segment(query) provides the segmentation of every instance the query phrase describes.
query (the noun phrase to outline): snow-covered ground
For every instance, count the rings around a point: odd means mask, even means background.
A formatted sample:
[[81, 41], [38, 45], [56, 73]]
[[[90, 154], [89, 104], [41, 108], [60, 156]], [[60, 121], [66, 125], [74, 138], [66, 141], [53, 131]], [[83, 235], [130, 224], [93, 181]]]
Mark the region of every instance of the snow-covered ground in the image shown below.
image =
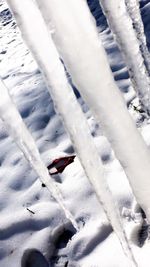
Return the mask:
[[[62, 174], [52, 176], [63, 195], [65, 204], [76, 220], [80, 228], [78, 234], [67, 220], [63, 212], [45, 187], [43, 187], [38, 178], [12, 139], [8, 134], [2, 121], [0, 121], [0, 245], [0, 266], [5, 267], [9, 266], [14, 267], [24, 266], [24, 254], [29, 249], [36, 249], [42, 252], [51, 266], [63, 267], [67, 266], [96, 267], [126, 267], [130, 265], [125, 256], [117, 237], [108, 222], [91, 186], [88, 181], [77, 157], [74, 162], [67, 167]], [[27, 48], [23, 43], [20, 33], [4, 0], [0, 0], [0, 76], [8, 87], [14, 102], [19, 110], [22, 117], [33, 137], [46, 166], [54, 159], [66, 155], [71, 155], [75, 153], [72, 145], [59, 117], [55, 112], [53, 102], [49, 94], [38, 67]], [[140, 231], [142, 222], [140, 210], [134, 208], [134, 198], [125, 175], [112, 150], [100, 127], [93, 117], [91, 112], [81, 98], [76, 90], [76, 95], [88, 121], [94, 141], [104, 165], [109, 185], [122, 217], [123, 223], [139, 267], [148, 267], [150, 263], [150, 245], [147, 239], [143, 246], [144, 233], [140, 239]], [[135, 95], [130, 85], [128, 73], [125, 65], [99, 6], [98, 0], [89, 0], [88, 2], [91, 10], [96, 18], [99, 34], [103, 41], [115, 79], [128, 104]], [[148, 145], [150, 145], [150, 128], [148, 120], [143, 121], [137, 111], [129, 107], [134, 118]], [[150, 46], [150, 2], [142, 0], [140, 4], [144, 22], [148, 45]]]

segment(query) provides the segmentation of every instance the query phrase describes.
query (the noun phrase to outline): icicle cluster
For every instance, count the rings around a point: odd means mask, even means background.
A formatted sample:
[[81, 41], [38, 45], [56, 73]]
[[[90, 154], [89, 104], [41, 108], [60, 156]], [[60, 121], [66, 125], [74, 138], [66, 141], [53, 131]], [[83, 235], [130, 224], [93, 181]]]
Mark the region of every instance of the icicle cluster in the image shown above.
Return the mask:
[[[74, 83], [80, 91], [83, 97], [94, 112], [97, 118], [103, 127], [104, 131], [112, 146], [128, 177], [134, 193], [139, 203], [143, 208], [150, 222], [150, 215], [149, 211], [150, 201], [149, 186], [150, 182], [150, 155], [148, 149], [129, 114], [122, 96], [113, 78], [104, 49], [99, 39], [93, 18], [85, 1], [81, 0], [71, 0], [67, 4], [65, 0], [61, 0], [61, 5], [59, 0], [53, 0], [49, 1], [45, 0], [37, 0], [37, 1], [50, 30], [52, 24], [56, 31], [53, 34], [53, 38], [58, 49], [72, 78]], [[80, 11], [78, 8], [80, 5]]]
[[[16, 17], [17, 23], [21, 30], [24, 39], [28, 45], [43, 72], [45, 79], [58, 111], [60, 114], [69, 133], [80, 159], [87, 176], [92, 184], [95, 190], [97, 196], [105, 211], [107, 216], [111, 223], [119, 238], [124, 250], [133, 263], [134, 266], [136, 266], [135, 260], [127, 240], [126, 235], [122, 227], [121, 221], [118, 212], [115, 207], [112, 197], [108, 189], [100, 159], [96, 150], [85, 118], [71, 88], [68, 83], [65, 74], [64, 67], [59, 59], [59, 55], [56, 49], [40, 13], [34, 2], [30, 0], [7, 0], [12, 10]], [[71, 36], [71, 46], [68, 52], [72, 58], [72, 49], [73, 49], [79, 52], [79, 49], [83, 50], [85, 42], [83, 41], [82, 36], [83, 25], [77, 22], [78, 13], [76, 8], [74, 23], [78, 25], [76, 34]], [[93, 73], [86, 82], [86, 77], [88, 76], [89, 72], [88, 68], [83, 70], [79, 67], [81, 62], [78, 57], [78, 52], [74, 62], [74, 52], [73, 54], [73, 65], [75, 66], [76, 72], [73, 76], [76, 80], [78, 75], [80, 80], [83, 74], [84, 86], [85, 86], [89, 83], [88, 88], [93, 84], [94, 78]], [[59, 18], [55, 12], [55, 3], [60, 4], [58, 9], [61, 15], [64, 11], [64, 6], [66, 9], [66, 1], [47, 1], [50, 4], [52, 3], [54, 14], [53, 14], [59, 24]], [[64, 17], [65, 17], [68, 11], [74, 13], [72, 1], [68, 1], [68, 6], [69, 10], [65, 10]], [[68, 34], [66, 24], [62, 24], [63, 37], [68, 38]], [[79, 37], [80, 47], [75, 47], [76, 42], [72, 48], [72, 39], [77, 38]], [[95, 67], [92, 62], [92, 66], [96, 72], [99, 65], [95, 60], [97, 55], [97, 48], [94, 57], [92, 61], [95, 61]], [[90, 35], [88, 39], [90, 45], [92, 41], [92, 36], [95, 37], [95, 31], [91, 30], [91, 26], [90, 27]], [[90, 49], [85, 49], [86, 55], [92, 57], [91, 50], [92, 46]], [[42, 0], [42, 6], [47, 10], [46, 2]], [[69, 34], [72, 29], [74, 33], [74, 24], [71, 23]], [[86, 20], [88, 21], [89, 17], [89, 13], [83, 13], [87, 16]], [[55, 28], [51, 28], [49, 32], [55, 32]], [[36, 21], [35, 25], [32, 23], [33, 17]], [[87, 61], [84, 54], [84, 59], [87, 66]], [[78, 4], [82, 7], [82, 0]], [[66, 22], [69, 26], [70, 22], [68, 19]], [[85, 27], [85, 31], [89, 31], [88, 27]], [[94, 94], [96, 93], [95, 89], [92, 85]], [[48, 23], [53, 27], [53, 22]], [[100, 46], [96, 40], [97, 47]], [[89, 24], [91, 25], [91, 16]], [[67, 46], [64, 51], [69, 48]], [[63, 49], [65, 47], [58, 47]], [[70, 64], [72, 60], [70, 57]]]

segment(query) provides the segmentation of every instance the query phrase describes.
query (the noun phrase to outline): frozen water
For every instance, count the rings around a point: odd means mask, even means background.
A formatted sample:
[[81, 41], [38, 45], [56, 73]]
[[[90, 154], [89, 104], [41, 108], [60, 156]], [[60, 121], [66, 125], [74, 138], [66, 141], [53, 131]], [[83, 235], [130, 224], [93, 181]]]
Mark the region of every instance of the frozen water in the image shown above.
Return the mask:
[[145, 111], [150, 112], [150, 79], [147, 73], [146, 67], [145, 67], [143, 58], [139, 47], [139, 43], [136, 37], [135, 30], [134, 32], [131, 19], [126, 9], [125, 1], [118, 1], [120, 0], [112, 1], [114, 0], [109, 1], [99, 0], [101, 6], [102, 6], [103, 10], [106, 15], [108, 23], [110, 28], [114, 34], [116, 39], [123, 54], [132, 82], [134, 88], [137, 93]]
[[127, 9], [131, 17], [134, 29], [135, 29], [136, 35], [139, 42], [140, 50], [144, 59], [149, 76], [150, 76], [150, 53], [149, 53], [146, 41], [146, 37], [144, 31], [144, 27], [141, 16], [140, 11], [139, 4], [139, 0], [126, 0]]
[[[64, 201], [66, 206], [71, 210], [79, 225], [85, 226], [80, 231], [73, 236], [65, 248], [59, 249], [56, 243], [60, 236], [63, 236], [64, 227], [68, 227], [65, 223], [65, 216], [54, 199], [50, 197], [49, 192], [41, 184], [20, 151], [15, 145], [13, 141], [8, 135], [1, 121], [0, 122], [0, 202], [0, 250], [0, 263], [1, 267], [13, 266], [20, 267], [22, 255], [29, 249], [36, 249], [40, 251], [45, 255], [49, 262], [61, 266], [65, 265], [79, 267], [99, 266], [108, 267], [112, 266], [123, 267], [130, 266], [125, 258], [118, 239], [108, 223], [96, 198], [93, 190], [84, 174], [77, 157], [74, 163], [68, 166], [62, 174], [57, 177]], [[0, 17], [1, 32], [0, 30], [1, 46], [1, 51], [5, 51], [5, 54], [0, 54], [0, 73], [9, 89], [12, 97], [33, 136], [43, 161], [47, 165], [54, 159], [69, 154], [74, 153], [72, 145], [68, 137], [58, 116], [54, 111], [52, 100], [46, 88], [39, 70], [27, 48], [22, 42], [18, 28], [16, 28], [13, 17], [10, 21], [10, 14], [7, 25], [7, 15], [4, 11]], [[123, 206], [130, 210], [133, 197], [124, 173], [122, 168], [115, 158], [106, 138], [102, 136], [102, 128], [93, 117], [91, 112], [80, 97], [78, 98], [87, 119], [96, 145], [100, 156], [105, 164], [106, 177], [114, 197], [118, 204], [121, 212]], [[98, 29], [109, 58], [109, 60], [115, 79], [123, 94], [128, 104], [134, 96], [123, 60], [111, 33], [107, 26], [106, 21], [98, 5], [98, 0], [88, 0], [91, 9], [97, 21]], [[149, 244], [146, 240], [143, 247], [139, 248], [137, 242], [138, 234], [137, 223], [131, 219], [123, 218], [125, 228], [127, 232], [136, 258], [140, 267], [147, 267], [149, 263]], [[147, 40], [149, 40], [149, 5], [143, 0], [140, 5], [145, 5], [142, 9], [142, 15], [146, 28]], [[143, 129], [143, 123], [139, 124], [142, 129], [142, 133], [148, 145], [150, 144], [149, 131], [149, 126], [145, 120]], [[4, 1], [0, 1], [0, 12], [8, 8]], [[134, 239], [129, 235], [133, 228]], [[135, 115], [135, 110], [133, 113], [131, 107], [130, 111]], [[36, 20], [33, 17], [32, 23]], [[127, 138], [131, 138], [130, 134]], [[30, 209], [34, 214], [29, 211]]]
[[[107, 188], [107, 184], [105, 181], [104, 173], [102, 165], [89, 132], [86, 121], [83, 114], [67, 81], [63, 67], [52, 40], [48, 36], [46, 28], [38, 10], [35, 4], [29, 1], [20, 2], [18, 1], [8, 1], [13, 12], [16, 16], [17, 21], [23, 36], [28, 45], [35, 57], [40, 67], [44, 74], [55, 104], [64, 121], [80, 159], [88, 178], [94, 187], [96, 194], [106, 213], [108, 218], [111, 222], [114, 229], [120, 239], [121, 244], [126, 247], [126, 252], [133, 261], [135, 261], [127, 241], [125, 233], [122, 229], [121, 220], [113, 202], [111, 194]], [[37, 24], [31, 26], [32, 17], [37, 17]], [[55, 28], [51, 27], [50, 32], [54, 35]], [[30, 10], [27, 17], [25, 10]], [[74, 114], [74, 119], [72, 125], [72, 114]], [[40, 43], [40, 39], [44, 40], [44, 42]], [[82, 129], [78, 127], [82, 124]], [[48, 63], [48, 58], [51, 60]]]
[[[60, 53], [72, 77], [74, 83], [79, 90], [81, 94], [93, 111], [96, 116], [113, 148], [117, 157], [120, 161], [128, 177], [136, 198], [145, 211], [150, 222], [149, 208], [150, 196], [148, 191], [149, 185], [150, 161], [150, 156], [149, 151], [140, 134], [137, 130], [128, 112], [122, 97], [114, 81], [107, 59], [104, 49], [98, 37], [94, 21], [85, 2], [80, 0], [70, 0], [69, 5], [62, 2], [61, 11], [59, 1], [42, 1], [38, 0], [38, 3], [41, 3], [40, 7], [44, 15], [46, 21], [50, 28], [52, 24], [55, 31], [53, 38]], [[80, 14], [78, 8], [79, 4], [80, 6]], [[65, 16], [61, 16], [64, 12]], [[143, 178], [145, 182], [143, 184]]]

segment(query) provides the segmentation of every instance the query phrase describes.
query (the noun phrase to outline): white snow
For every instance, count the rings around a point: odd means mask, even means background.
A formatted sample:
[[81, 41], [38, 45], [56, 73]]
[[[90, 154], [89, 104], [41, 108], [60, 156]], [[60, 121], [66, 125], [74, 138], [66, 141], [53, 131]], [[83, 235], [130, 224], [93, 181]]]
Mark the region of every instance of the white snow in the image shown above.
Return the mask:
[[[0, 266], [5, 267], [9, 266], [16, 267], [20, 267], [22, 256], [26, 250], [35, 248], [41, 251], [50, 263], [50, 266], [59, 266], [64, 267], [67, 261], [69, 261], [68, 266], [81, 267], [128, 267], [129, 263], [124, 255], [116, 234], [112, 230], [98, 201], [93, 190], [86, 177], [77, 157], [74, 163], [68, 166], [62, 174], [52, 177], [62, 192], [65, 206], [70, 210], [80, 227], [80, 231], [74, 235], [70, 241], [66, 241], [64, 248], [58, 248], [58, 239], [64, 231], [64, 228], [71, 229], [71, 225], [66, 219], [64, 214], [49, 193], [46, 188], [42, 187], [34, 172], [30, 167], [23, 155], [5, 129], [4, 125], [0, 120], [0, 181], [1, 185], [0, 190]], [[33, 136], [43, 161], [47, 165], [54, 159], [74, 152], [71, 142], [66, 133], [59, 117], [54, 110], [53, 102], [47, 90], [41, 74], [36, 64], [27, 48], [23, 43], [19, 32], [15, 25], [13, 20], [6, 11], [2, 13], [7, 7], [6, 3], [0, 0], [0, 21], [1, 27], [0, 36], [2, 43], [0, 54], [0, 74], [9, 88], [9, 92], [14, 102], [19, 110], [24, 121]], [[100, 156], [104, 164], [106, 178], [121, 213], [127, 208], [129, 217], [123, 216], [124, 227], [128, 235], [138, 266], [143, 267], [148, 267], [150, 260], [149, 251], [150, 247], [148, 239], [142, 248], [138, 247], [137, 243], [139, 220], [134, 221], [134, 217], [140, 218], [139, 214], [136, 210], [132, 208], [134, 198], [123, 170], [119, 163], [115, 158], [107, 139], [103, 135], [101, 127], [93, 117], [91, 112], [80, 97], [78, 101], [84, 111]], [[109, 60], [116, 76], [118, 84], [128, 102], [133, 96], [133, 92], [130, 86], [130, 82], [126, 74], [122, 59], [110, 32], [107, 28], [100, 35], [102, 39], [109, 56]], [[149, 130], [149, 124], [145, 122], [140, 124], [142, 127], [141, 132], [148, 145], [150, 144]], [[95, 0], [91, 5], [95, 5], [95, 12], [99, 12], [98, 7]], [[99, 31], [103, 30], [103, 25], [99, 25]], [[130, 141], [130, 134], [126, 141]], [[147, 10], [148, 5], [143, 8]], [[132, 212], [133, 216], [129, 216]]]

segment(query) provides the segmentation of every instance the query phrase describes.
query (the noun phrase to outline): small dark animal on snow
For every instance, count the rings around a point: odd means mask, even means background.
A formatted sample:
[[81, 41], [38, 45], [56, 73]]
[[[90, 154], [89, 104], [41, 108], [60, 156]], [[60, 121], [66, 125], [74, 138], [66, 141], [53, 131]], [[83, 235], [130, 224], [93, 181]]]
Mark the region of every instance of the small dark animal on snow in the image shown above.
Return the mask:
[[[53, 160], [53, 162], [49, 165], [47, 167], [49, 171], [50, 174], [52, 175], [60, 173], [62, 173], [67, 166], [73, 162], [74, 162], [74, 160], [76, 156], [74, 154], [73, 156], [69, 156], [61, 157], [57, 159]], [[52, 169], [57, 169], [53, 171]]]

